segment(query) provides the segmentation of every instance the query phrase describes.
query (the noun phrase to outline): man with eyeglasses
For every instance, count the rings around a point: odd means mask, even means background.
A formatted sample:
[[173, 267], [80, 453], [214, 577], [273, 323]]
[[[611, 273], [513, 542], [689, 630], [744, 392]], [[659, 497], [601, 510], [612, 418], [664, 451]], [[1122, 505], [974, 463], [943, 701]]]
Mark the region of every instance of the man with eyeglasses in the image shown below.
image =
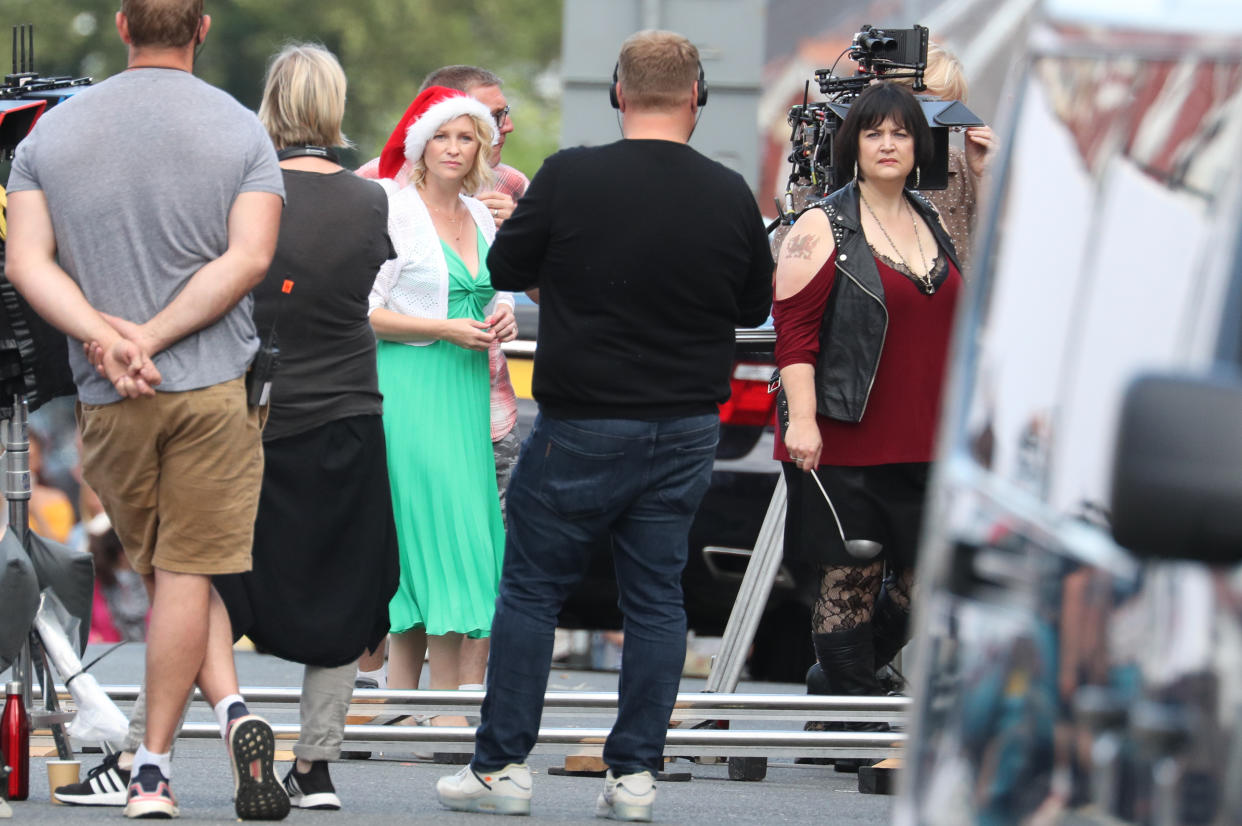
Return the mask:
[[[485, 69], [468, 65], [451, 65], [433, 71], [421, 82], [420, 91], [434, 85], [460, 90], [483, 103], [493, 115], [497, 129], [497, 139], [490, 149], [489, 160], [495, 179], [492, 189], [473, 195], [490, 210], [498, 227], [512, 215], [517, 200], [525, 193], [529, 180], [522, 172], [501, 162], [502, 151], [507, 135], [515, 129], [499, 76]], [[502, 518], [504, 518], [509, 478], [519, 453], [521, 440], [516, 426], [517, 412], [516, 395], [510, 380], [507, 362], [499, 342], [494, 342], [489, 350], [491, 423], [496, 472]], [[484, 639], [464, 639], [460, 664], [460, 688], [481, 690], [488, 656], [489, 640]], [[382, 651], [365, 655], [359, 663], [358, 687], [382, 687], [384, 658]], [[368, 178], [378, 178], [378, 158], [357, 169], [357, 175]], [[408, 182], [409, 164], [403, 166], [394, 178], [402, 187]], [[512, 302], [512, 295], [497, 293]]]

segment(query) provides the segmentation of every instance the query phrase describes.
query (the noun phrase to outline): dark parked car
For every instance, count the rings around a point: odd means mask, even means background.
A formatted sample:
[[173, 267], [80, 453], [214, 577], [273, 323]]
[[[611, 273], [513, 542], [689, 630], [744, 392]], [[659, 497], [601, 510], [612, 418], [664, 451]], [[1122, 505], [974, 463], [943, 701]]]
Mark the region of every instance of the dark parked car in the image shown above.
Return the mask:
[[[689, 560], [682, 582], [689, 628], [702, 636], [722, 635], [779, 475], [779, 466], [772, 457], [774, 396], [767, 391], [773, 368], [773, 333], [770, 329], [738, 330], [731, 398], [721, 408], [721, 432], [711, 484], [690, 532]], [[791, 578], [783, 570], [777, 577], [761, 621], [748, 669], [755, 679], [801, 682], [814, 657], [809, 637], [809, 604], [797, 596]], [[609, 546], [604, 545], [594, 553], [585, 580], [568, 601], [559, 620], [563, 628], [618, 629], [622, 626]], [[537, 411], [529, 391], [539, 307], [521, 295], [518, 301], [519, 340], [507, 346], [512, 377], [519, 394], [519, 427], [528, 434]]]

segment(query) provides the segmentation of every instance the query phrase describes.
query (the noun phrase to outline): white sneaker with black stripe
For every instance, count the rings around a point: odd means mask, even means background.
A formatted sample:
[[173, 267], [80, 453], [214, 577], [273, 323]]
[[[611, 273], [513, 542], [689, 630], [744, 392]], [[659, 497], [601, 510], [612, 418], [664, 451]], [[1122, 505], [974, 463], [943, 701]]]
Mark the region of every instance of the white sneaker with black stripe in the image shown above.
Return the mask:
[[125, 806], [127, 802], [127, 789], [130, 782], [131, 771], [119, 767], [120, 751], [106, 756], [101, 764], [89, 770], [85, 779], [77, 783], [57, 787], [52, 794], [62, 804], [88, 806]]

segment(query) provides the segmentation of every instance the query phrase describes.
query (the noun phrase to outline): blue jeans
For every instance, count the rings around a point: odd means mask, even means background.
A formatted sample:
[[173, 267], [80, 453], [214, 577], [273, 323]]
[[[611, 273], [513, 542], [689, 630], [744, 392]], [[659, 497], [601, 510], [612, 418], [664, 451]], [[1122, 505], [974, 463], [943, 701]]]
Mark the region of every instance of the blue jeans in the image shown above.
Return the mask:
[[655, 774], [662, 768], [665, 738], [684, 663], [686, 628], [681, 581], [688, 554], [688, 536], [693, 517], [709, 485], [718, 436], [718, 417], [712, 414], [657, 421], [556, 419], [540, 415], [523, 447], [510, 482], [506, 550], [492, 630], [487, 686], [473, 763], [478, 770], [493, 770], [524, 761], [536, 742], [551, 664], [554, 632], [562, 604], [586, 571], [591, 547], [611, 535], [620, 606], [625, 618], [618, 717], [604, 748], [604, 760], [617, 775], [648, 770]]

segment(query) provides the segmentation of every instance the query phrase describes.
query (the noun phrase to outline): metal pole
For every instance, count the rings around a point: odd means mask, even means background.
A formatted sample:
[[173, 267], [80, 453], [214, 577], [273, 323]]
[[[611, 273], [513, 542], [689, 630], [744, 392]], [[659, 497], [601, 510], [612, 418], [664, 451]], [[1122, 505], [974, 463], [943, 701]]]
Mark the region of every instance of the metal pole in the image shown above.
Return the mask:
[[[3, 436], [5, 455], [5, 480], [4, 493], [8, 503], [9, 528], [24, 549], [28, 527], [29, 502], [31, 494], [28, 430], [28, 410], [25, 398], [21, 394], [13, 396], [13, 417], [4, 423]], [[33, 708], [33, 661], [30, 643], [26, 641], [13, 667], [13, 674], [23, 685], [24, 705], [28, 712]]]
[[[30, 464], [28, 422], [28, 406], [24, 397], [19, 394], [14, 396], [12, 418], [3, 423], [3, 435], [5, 470], [4, 494], [8, 502], [8, 527], [24, 550], [29, 531], [29, 504], [32, 488]], [[22, 682], [24, 707], [33, 730], [40, 721], [49, 721], [60, 759], [72, 759], [73, 751], [60, 718], [57, 692], [48, 693], [45, 699], [46, 714], [37, 714], [34, 705], [34, 684], [36, 674], [40, 675], [40, 689], [53, 684], [52, 673], [40, 639], [34, 630], [30, 629], [13, 669], [14, 677]]]
[[[719, 756], [752, 755], [892, 757], [901, 753], [907, 735], [899, 732], [830, 732], [699, 729], [670, 729], [666, 735], [665, 756]], [[344, 741], [430, 743], [473, 746], [475, 727], [345, 725]], [[564, 753], [568, 749], [578, 753], [581, 748], [602, 748], [611, 729], [550, 727], [539, 729], [536, 752]], [[220, 734], [217, 723], [184, 723], [179, 736], [187, 738], [204, 739], [218, 738]], [[294, 740], [300, 735], [300, 725], [277, 723], [272, 726], [278, 740]]]
[[787, 493], [783, 475], [779, 475], [777, 482], [726, 627], [720, 650], [713, 661], [706, 685], [707, 692], [730, 693], [735, 690], [740, 680], [747, 653], [751, 645], [783, 557], [783, 538]]
[[[683, 712], [727, 712], [735, 716], [760, 715], [764, 712], [779, 712], [800, 718], [804, 714], [822, 714], [832, 712], [862, 716], [872, 714], [899, 718], [909, 710], [910, 698], [897, 696], [810, 695], [790, 694], [733, 694], [702, 692], [678, 693], [674, 709]], [[487, 693], [481, 690], [359, 689], [354, 691], [351, 701], [354, 707], [390, 706], [424, 710], [450, 709], [460, 711], [477, 710]], [[587, 711], [594, 713], [617, 710], [618, 692], [600, 691], [550, 691], [545, 694], [544, 707], [546, 712]], [[302, 690], [297, 687], [258, 687], [240, 687], [239, 692], [253, 705], [300, 704]], [[142, 686], [130, 685], [101, 685], [104, 691], [113, 701], [128, 702], [135, 701]], [[64, 685], [56, 685], [57, 692], [68, 696]], [[201, 698], [201, 692], [196, 691], [195, 698]]]

